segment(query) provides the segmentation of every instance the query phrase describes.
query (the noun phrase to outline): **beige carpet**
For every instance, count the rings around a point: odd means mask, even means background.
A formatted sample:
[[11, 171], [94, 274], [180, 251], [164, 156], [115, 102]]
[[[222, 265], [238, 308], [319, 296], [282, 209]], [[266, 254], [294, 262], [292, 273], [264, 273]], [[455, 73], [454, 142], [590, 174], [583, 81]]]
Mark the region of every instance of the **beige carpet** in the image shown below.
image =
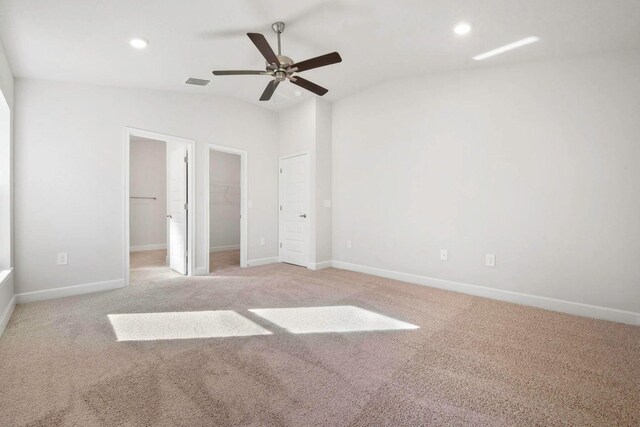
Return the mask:
[[167, 255], [167, 250], [155, 250], [151, 251], [130, 252], [130, 285], [138, 285], [152, 283], [163, 280], [182, 277], [182, 275], [172, 270], [168, 267], [166, 259]]
[[[460, 425], [640, 425], [640, 328], [560, 314], [333, 269], [314, 272], [288, 265], [270, 265], [245, 269], [227, 268], [224, 275], [188, 278], [180, 277], [142, 286], [18, 306], [0, 342], [0, 426], [21, 425], [181, 425], [188, 426], [235, 425], [343, 426]], [[107, 314], [208, 310], [232, 310], [270, 331], [272, 335], [181, 340], [117, 342]], [[417, 330], [339, 333], [293, 334], [270, 323], [247, 310], [261, 308], [330, 306], [352, 305], [420, 326]]]
[[238, 268], [240, 264], [240, 250], [228, 250], [230, 251], [210, 252], [210, 272], [216, 274], [224, 274], [224, 272], [230, 269]]
[[[130, 255], [130, 284], [135, 285], [141, 285], [169, 279], [181, 277], [181, 275], [168, 267], [166, 262], [167, 250], [154, 250], [152, 251], [146, 251], [132, 252]], [[210, 253], [210, 273], [223, 274], [226, 270], [236, 268], [240, 265], [240, 250], [230, 250]]]

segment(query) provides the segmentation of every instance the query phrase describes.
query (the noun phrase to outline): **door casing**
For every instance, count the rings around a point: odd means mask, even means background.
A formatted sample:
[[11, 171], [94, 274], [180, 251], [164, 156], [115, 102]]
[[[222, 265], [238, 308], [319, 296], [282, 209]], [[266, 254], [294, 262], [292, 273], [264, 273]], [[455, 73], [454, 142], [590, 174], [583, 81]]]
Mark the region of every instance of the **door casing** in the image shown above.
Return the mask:
[[210, 242], [210, 223], [211, 219], [210, 204], [210, 161], [211, 151], [215, 151], [238, 155], [240, 156], [241, 168], [241, 199], [240, 238], [240, 266], [243, 268], [248, 266], [248, 240], [247, 236], [248, 228], [248, 211], [247, 207], [248, 195], [247, 189], [248, 185], [247, 177], [248, 159], [247, 151], [225, 146], [208, 143], [204, 143], [207, 153], [205, 157], [204, 176], [204, 180], [206, 220], [205, 228], [206, 256], [206, 273], [208, 276], [210, 269], [210, 258], [209, 254]]
[[307, 251], [307, 259], [303, 266], [308, 269], [315, 252], [313, 247], [315, 243], [313, 238], [315, 215], [312, 211], [314, 206], [311, 202], [312, 193], [311, 182], [311, 157], [309, 151], [304, 151], [279, 157], [278, 172], [279, 193], [278, 208], [279, 239], [278, 244], [278, 258], [279, 262], [283, 262], [282, 257], [282, 251], [281, 244], [283, 240], [282, 215], [280, 208], [283, 204], [283, 178], [281, 172], [283, 161], [300, 156], [306, 156], [307, 160], [307, 169], [306, 180], [307, 188], [306, 195], [307, 199], [306, 204], [307, 225], [306, 229]]
[[187, 276], [193, 275], [195, 270], [195, 188], [195, 163], [194, 159], [195, 145], [195, 141], [188, 139], [130, 127], [124, 127], [124, 198], [123, 202], [124, 208], [124, 220], [123, 235], [124, 246], [123, 250], [124, 266], [124, 277], [125, 285], [129, 286], [130, 262], [130, 198], [130, 140], [131, 136], [137, 136], [161, 141], [182, 143], [186, 145], [188, 154], [188, 175], [187, 179], [189, 207], [187, 215], [187, 236], [188, 240], [187, 245], [188, 260], [187, 265]]

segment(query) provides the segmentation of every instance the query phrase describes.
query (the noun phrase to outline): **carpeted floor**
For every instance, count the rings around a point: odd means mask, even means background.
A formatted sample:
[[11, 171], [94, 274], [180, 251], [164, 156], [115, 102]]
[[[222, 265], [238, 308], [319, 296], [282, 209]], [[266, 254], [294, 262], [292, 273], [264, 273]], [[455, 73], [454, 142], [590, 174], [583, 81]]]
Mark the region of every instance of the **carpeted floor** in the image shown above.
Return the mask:
[[136, 285], [145, 284], [170, 279], [182, 277], [180, 274], [172, 270], [168, 267], [166, 259], [167, 255], [167, 250], [155, 250], [151, 251], [130, 252], [130, 285]]
[[[0, 425], [146, 425], [210, 426], [215, 425], [365, 426], [438, 425], [640, 425], [640, 328], [555, 313], [334, 269], [312, 271], [293, 266], [275, 264], [245, 269], [227, 268], [218, 276], [177, 278], [112, 291], [18, 306], [0, 342]], [[117, 341], [107, 314], [198, 311], [231, 310], [272, 333], [263, 335], [156, 341]], [[339, 333], [294, 334], [273, 324], [248, 310], [262, 308], [341, 306], [354, 306], [417, 325], [420, 329]]]
[[[137, 285], [152, 283], [159, 281], [175, 278], [182, 277], [180, 274], [170, 269], [167, 265], [166, 259], [167, 255], [166, 250], [155, 250], [151, 251], [144, 251], [132, 252], [130, 255], [130, 284]], [[210, 273], [222, 274], [228, 269], [237, 268], [240, 264], [240, 250], [229, 250], [229, 251], [210, 252]]]
[[240, 250], [227, 250], [229, 251], [210, 252], [210, 273], [221, 274], [230, 269], [234, 269], [239, 267], [240, 263]]

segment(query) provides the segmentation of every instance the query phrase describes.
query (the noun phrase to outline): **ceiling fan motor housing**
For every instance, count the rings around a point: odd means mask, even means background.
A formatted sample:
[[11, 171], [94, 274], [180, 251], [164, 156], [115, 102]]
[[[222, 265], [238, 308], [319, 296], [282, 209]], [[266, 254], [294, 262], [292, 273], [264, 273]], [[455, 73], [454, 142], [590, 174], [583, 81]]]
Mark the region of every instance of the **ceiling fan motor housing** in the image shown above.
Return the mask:
[[277, 55], [278, 61], [280, 62], [281, 66], [280, 68], [286, 69], [287, 68], [294, 64], [294, 61], [290, 58], [287, 56], [281, 55]]
[[280, 66], [278, 68], [275, 63], [271, 64], [267, 63], [266, 66], [266, 71], [272, 73], [275, 79], [279, 82], [281, 82], [285, 80], [288, 74], [288, 70], [294, 63], [292, 59], [286, 56], [282, 55], [277, 55], [278, 61], [280, 62]]

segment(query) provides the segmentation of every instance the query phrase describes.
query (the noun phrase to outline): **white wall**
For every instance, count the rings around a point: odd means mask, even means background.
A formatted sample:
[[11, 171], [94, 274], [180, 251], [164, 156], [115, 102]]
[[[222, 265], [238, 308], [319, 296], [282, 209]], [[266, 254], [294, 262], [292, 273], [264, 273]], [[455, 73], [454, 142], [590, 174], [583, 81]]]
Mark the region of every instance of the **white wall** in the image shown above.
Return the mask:
[[15, 306], [14, 293], [14, 283], [13, 274], [1, 271], [13, 267], [13, 201], [14, 197], [13, 184], [13, 131], [12, 127], [14, 106], [14, 82], [13, 75], [2, 44], [0, 44], [0, 181], [0, 333], [1, 336]]
[[166, 215], [167, 211], [167, 206], [166, 142], [158, 141], [133, 136], [130, 142], [130, 197], [155, 197], [155, 200], [147, 199], [130, 198], [130, 242], [131, 250], [159, 249], [166, 245], [167, 225]]
[[[465, 71], [390, 82], [338, 101], [333, 106], [333, 258], [342, 262], [622, 310], [640, 313], [640, 54], [627, 54]], [[497, 266], [491, 269], [483, 264], [485, 253], [497, 254]], [[439, 261], [439, 248], [449, 249], [449, 262]], [[347, 249], [346, 240], [353, 240], [353, 249]]]
[[240, 247], [240, 217], [241, 211], [240, 207], [241, 159], [239, 155], [212, 150], [210, 156], [210, 250], [219, 250]]
[[309, 260], [311, 268], [316, 268], [319, 263], [328, 263], [331, 259], [331, 224], [332, 218], [330, 208], [324, 206], [324, 200], [331, 200], [331, 104], [315, 97], [280, 113], [278, 133], [279, 137], [279, 151], [281, 156], [305, 152], [309, 152], [310, 202], [308, 217], [309, 245]]
[[315, 210], [316, 214], [316, 263], [329, 262], [332, 258], [332, 212], [330, 207], [325, 206], [325, 202], [332, 203], [332, 108], [331, 104], [316, 97], [315, 126], [315, 188], [316, 192], [315, 196], [316, 202]]
[[[205, 230], [204, 187], [206, 160], [204, 142], [235, 147], [248, 151], [248, 199], [253, 201], [253, 208], [248, 210], [248, 260], [277, 257], [277, 114], [230, 98], [159, 91], [112, 88], [78, 84], [16, 79], [15, 147], [16, 174], [15, 225], [16, 239], [15, 256], [17, 292], [35, 291], [80, 284], [124, 279], [124, 127], [128, 126], [196, 140], [195, 154], [196, 180], [196, 228]], [[206, 275], [205, 261], [208, 254], [205, 236], [200, 233], [196, 241], [196, 271]], [[59, 250], [69, 252], [69, 265], [55, 266], [56, 254]], [[266, 239], [266, 246], [259, 245], [261, 236]]]

